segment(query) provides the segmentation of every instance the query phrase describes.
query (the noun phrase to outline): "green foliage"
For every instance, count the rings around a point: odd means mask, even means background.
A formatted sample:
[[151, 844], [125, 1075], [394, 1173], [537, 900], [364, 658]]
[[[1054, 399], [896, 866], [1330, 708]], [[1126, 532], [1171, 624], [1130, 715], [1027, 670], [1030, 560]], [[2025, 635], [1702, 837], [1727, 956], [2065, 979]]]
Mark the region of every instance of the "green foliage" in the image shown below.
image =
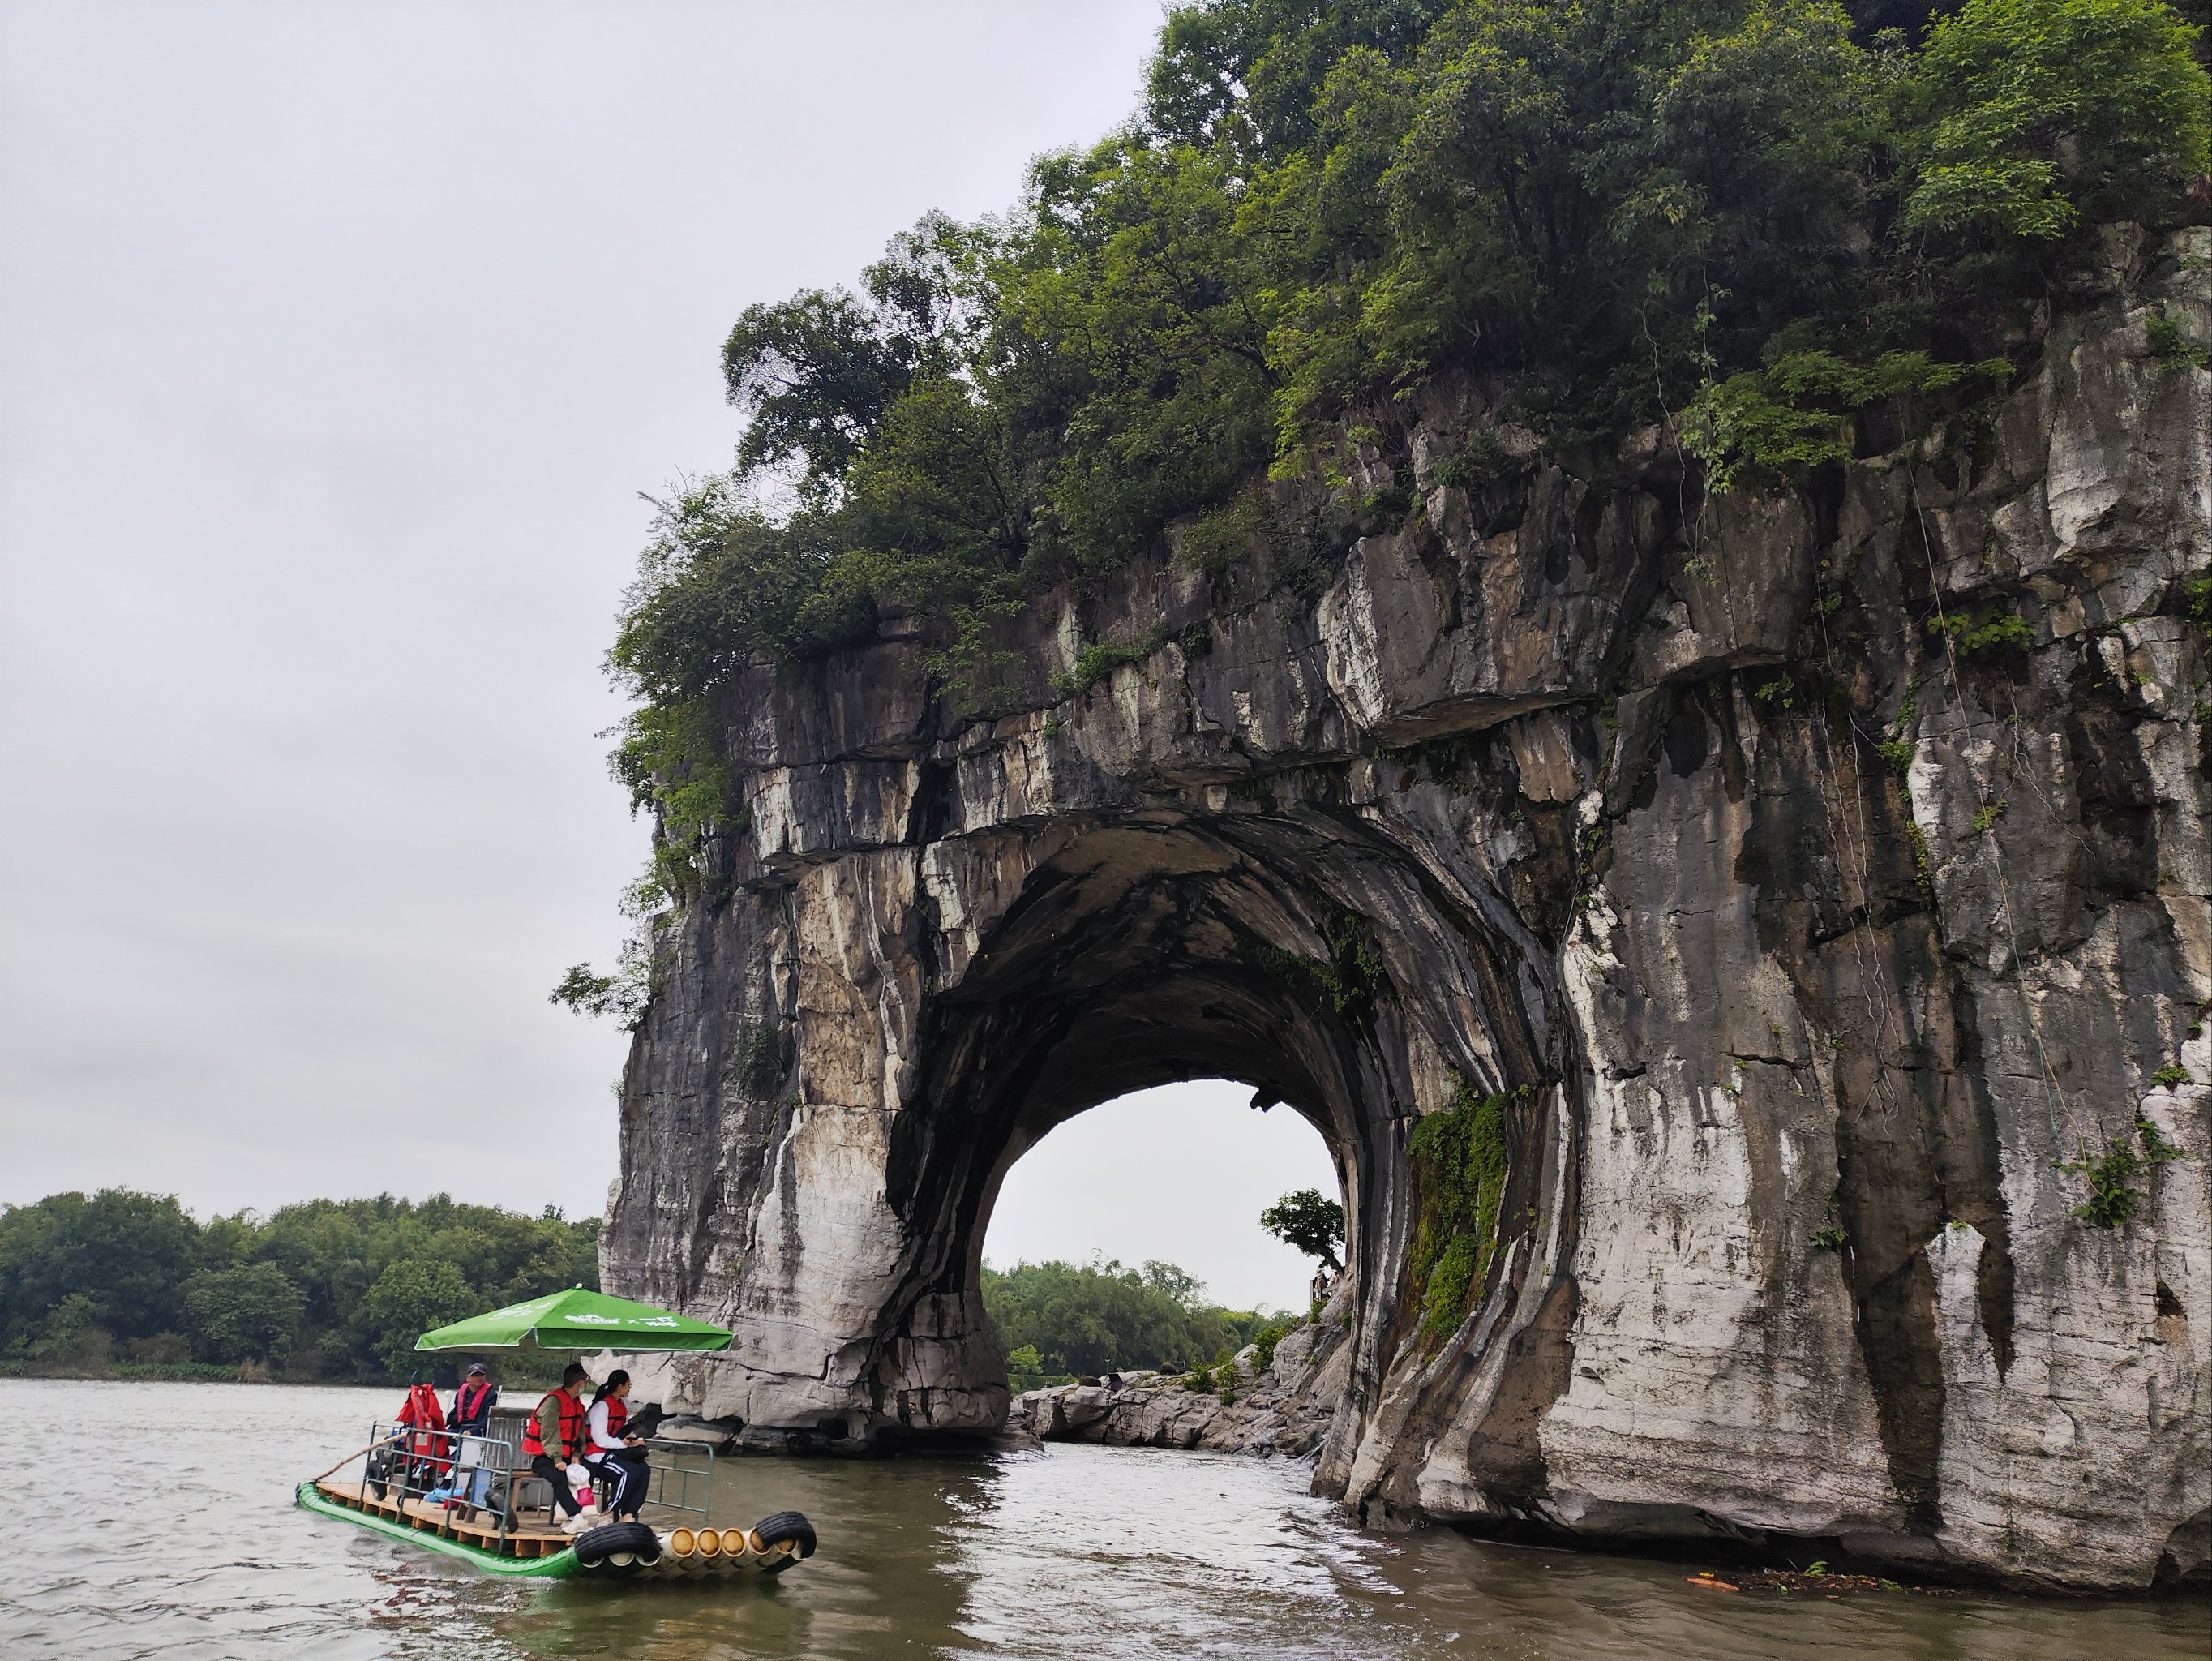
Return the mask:
[[432, 1365], [427, 1357], [418, 1356], [414, 1347], [421, 1333], [479, 1312], [473, 1305], [473, 1295], [457, 1266], [449, 1262], [405, 1258], [391, 1263], [370, 1287], [364, 1300], [363, 1313], [380, 1335], [374, 1342], [374, 1352], [388, 1373], [397, 1376]]
[[1422, 1335], [1431, 1342], [1440, 1341], [1458, 1326], [1471, 1295], [1481, 1287], [1498, 1240], [1498, 1216], [1508, 1172], [1507, 1110], [1515, 1098], [1506, 1094], [1480, 1096], [1462, 1084], [1449, 1108], [1419, 1119], [1408, 1141], [1418, 1209], [1407, 1270], [1420, 1300]]
[[[1849, 453], [1869, 405], [1922, 432], [2005, 383], [2004, 343], [2022, 332], [2103, 216], [2171, 223], [2212, 147], [2208, 85], [2185, 24], [2157, 0], [1966, 0], [1916, 48], [1892, 33], [1862, 41], [1833, 0], [1205, 0], [1170, 13], [1139, 114], [1094, 146], [1039, 157], [1014, 212], [969, 224], [927, 218], [847, 289], [811, 290], [744, 312], [723, 348], [728, 393], [746, 422], [732, 474], [684, 484], [659, 510], [609, 662], [643, 707], [624, 728], [615, 767], [659, 825], [656, 885], [675, 905], [712, 896], [717, 843], [736, 820], [720, 733], [742, 669], [837, 652], [896, 618], [962, 715], [1005, 708], [1028, 671], [1006, 646], [1007, 624], [1044, 584], [1093, 585], [1138, 555], [1166, 551], [1216, 575], [1265, 554], [1285, 594], [1313, 594], [1354, 536], [1398, 524], [1411, 506], [1410, 400], [1474, 380], [1528, 444], [1508, 453], [1488, 427], [1436, 462], [1437, 480], [1479, 491], [1533, 464], [1673, 418], [1710, 491], [1798, 478]], [[1093, 642], [1054, 691], [1065, 698], [1166, 642]], [[2153, 350], [2176, 361], [2187, 343], [2161, 320]]]
[[[1206, 1306], [1198, 1302], [1203, 1286], [1172, 1264], [1150, 1262], [1139, 1271], [1111, 1261], [1083, 1267], [1058, 1262], [1020, 1264], [1007, 1271], [983, 1269], [981, 1287], [987, 1311], [1002, 1344], [1008, 1348], [1010, 1372], [1093, 1375], [1144, 1368], [1176, 1371], [1206, 1364], [1238, 1348], [1261, 1324], [1259, 1317]], [[1037, 1358], [1037, 1366], [1017, 1368], [1013, 1359], [1025, 1351]]]
[[288, 1356], [305, 1307], [300, 1290], [274, 1263], [260, 1262], [202, 1272], [185, 1282], [182, 1290], [185, 1319], [200, 1360], [227, 1365], [253, 1361], [282, 1363]]
[[1839, 1226], [1829, 1224], [1814, 1232], [1810, 1238], [1811, 1243], [1814, 1247], [1824, 1250], [1840, 1250], [1848, 1244], [1848, 1235]]
[[1973, 817], [1969, 834], [1977, 837], [1983, 836], [1990, 830], [1997, 821], [2008, 809], [2008, 800], [2001, 799], [1986, 802], [1978, 808]]
[[1255, 1373], [1264, 1373], [1272, 1367], [1277, 1347], [1282, 1339], [1306, 1323], [1296, 1315], [1285, 1315], [1268, 1321], [1260, 1327], [1250, 1340], [1256, 1345]]
[[2152, 1084], [2162, 1087], [2176, 1087], [2193, 1083], [2192, 1077], [2187, 1068], [2177, 1063], [2169, 1063], [2158, 1069], [2152, 1076]]
[[2203, 368], [2212, 357], [2212, 349], [2196, 338], [2185, 323], [2161, 307], [2146, 319], [2146, 343], [2152, 357], [2171, 369], [2182, 370]]
[[2185, 604], [2189, 616], [2201, 626], [2212, 630], [2212, 575], [2185, 581], [2183, 585]]
[[2148, 221], [2172, 211], [2191, 179], [2212, 163], [2212, 96], [2190, 51], [2195, 31], [2156, 0], [1970, 0], [1936, 24], [1902, 89], [1901, 148], [1914, 170], [1901, 221], [1907, 232], [1951, 237], [2056, 240], [2083, 222], [2111, 217]]
[[2139, 1116], [2134, 1123], [2135, 1139], [2116, 1135], [2099, 1154], [2084, 1150], [2077, 1161], [2060, 1163], [2058, 1169], [2082, 1176], [2089, 1190], [2087, 1200], [2074, 1214], [2098, 1226], [2109, 1229], [2123, 1226], [2136, 1216], [2148, 1194], [2136, 1183], [2154, 1166], [2183, 1157], [2152, 1122]]
[[1261, 1229], [1304, 1254], [1316, 1257], [1333, 1272], [1343, 1268], [1337, 1253], [1346, 1238], [1346, 1215], [1341, 1203], [1310, 1189], [1285, 1194], [1261, 1214]]
[[2021, 656], [2033, 649], [2037, 641], [2033, 627], [2014, 613], [1998, 607], [1986, 608], [1978, 619], [1962, 612], [1929, 617], [1926, 625], [1929, 634], [1954, 641], [1960, 654], [1972, 660]]
[[733, 1057], [738, 1077], [753, 1095], [764, 1097], [772, 1092], [791, 1062], [793, 1046], [789, 1027], [781, 1021], [741, 1025]]
[[48, 1366], [98, 1375], [106, 1372], [112, 1349], [112, 1335], [102, 1322], [98, 1301], [83, 1293], [72, 1293], [64, 1299], [39, 1325], [35, 1340], [28, 1347], [29, 1356]]
[[1917, 823], [1908, 818], [1904, 827], [1914, 864], [1917, 885], [1923, 903], [1931, 912], [1937, 910], [1932, 862], [1925, 836]]
[[1333, 911], [1323, 920], [1322, 933], [1330, 952], [1328, 958], [1320, 960], [1247, 938], [1239, 943], [1239, 955], [1274, 979], [1292, 987], [1303, 987], [1327, 998], [1337, 1013], [1358, 1019], [1370, 1009], [1376, 995], [1389, 985], [1388, 976], [1367, 922], [1350, 912]]
[[[1683, 447], [1705, 465], [1707, 489], [1718, 495], [1746, 477], [1769, 484], [1779, 478], [1797, 479], [1820, 465], [1844, 459], [1851, 453], [1850, 412], [1878, 402], [1917, 402], [1932, 394], [1976, 383], [2000, 388], [2014, 373], [2010, 362], [1997, 357], [1971, 364], [1935, 362], [1923, 350], [1891, 350], [1865, 363], [1848, 362], [1826, 350], [1778, 350], [1762, 369], [1705, 383], [1684, 411], [1681, 430]], [[1777, 336], [1769, 347], [1778, 346], [1786, 337]]]
[[1071, 671], [1054, 672], [1049, 682], [1054, 697], [1066, 701], [1080, 696], [1120, 667], [1144, 662], [1175, 636], [1162, 625], [1154, 625], [1129, 643], [1091, 642], [1080, 647]]
[[[730, 397], [747, 419], [735, 475], [687, 488], [664, 508], [615, 654], [616, 667], [654, 702], [704, 696], [743, 660], [804, 654], [854, 638], [881, 605], [920, 611], [937, 625], [933, 661], [980, 702], [997, 687], [990, 630], [1037, 581], [1105, 570], [1178, 532], [1183, 557], [1217, 571], [1271, 538], [1258, 474], [1331, 480], [1352, 509], [1348, 444], [1390, 448], [1393, 399], [1455, 369], [1504, 378], [1539, 434], [1606, 435], [1692, 394], [1686, 436], [1726, 483], [1738, 465], [1791, 472], [1841, 453], [1849, 411], [1876, 399], [1923, 399], [1996, 371], [1935, 350], [1976, 283], [2008, 282], [1972, 262], [2006, 240], [2036, 245], [2086, 216], [2166, 212], [2205, 151], [2205, 84], [2178, 18], [2150, 0], [1975, 0], [1939, 25], [1923, 50], [1855, 43], [1844, 9], [1817, 0], [1459, 3], [1413, 0], [1317, 8], [1282, 0], [1214, 0], [1170, 15], [1140, 118], [1091, 149], [1041, 157], [1016, 214], [966, 227], [934, 216], [898, 239], [854, 291], [810, 291], [745, 312], [724, 347]], [[1476, 443], [1439, 469], [1445, 484], [1512, 471]], [[800, 506], [778, 519], [754, 485], [792, 480]], [[1898, 239], [1897, 192], [1911, 235], [1971, 242], [1954, 255]]]
[[91, 1198], [69, 1193], [0, 1211], [0, 1357], [95, 1371], [113, 1342], [141, 1364], [180, 1365], [185, 1333], [203, 1364], [275, 1363], [298, 1377], [380, 1381], [392, 1375], [392, 1360], [410, 1366], [418, 1314], [448, 1306], [458, 1282], [465, 1315], [576, 1285], [597, 1286], [597, 1225], [458, 1203], [441, 1195], [417, 1203], [398, 1200], [314, 1201], [282, 1209], [263, 1221], [243, 1214], [198, 1224], [172, 1199], [111, 1189]]
[[176, 1329], [176, 1288], [204, 1264], [200, 1229], [173, 1198], [106, 1189], [89, 1197], [72, 1191], [0, 1211], [0, 1337], [14, 1350], [72, 1297], [72, 1331], [95, 1326], [118, 1342], [148, 1337]]
[[1901, 777], [1908, 774], [1917, 754], [1917, 741], [1906, 739], [1881, 741], [1877, 746], [1879, 752], [1891, 771]]

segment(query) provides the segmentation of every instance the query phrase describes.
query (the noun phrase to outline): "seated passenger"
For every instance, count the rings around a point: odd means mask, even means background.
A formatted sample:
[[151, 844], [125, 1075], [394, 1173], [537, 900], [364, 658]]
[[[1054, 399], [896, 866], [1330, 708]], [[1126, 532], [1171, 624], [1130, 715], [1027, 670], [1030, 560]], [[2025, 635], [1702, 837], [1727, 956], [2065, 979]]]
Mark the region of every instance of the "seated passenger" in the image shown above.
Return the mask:
[[589, 1429], [579, 1386], [590, 1381], [582, 1365], [571, 1361], [564, 1370], [560, 1387], [544, 1396], [525, 1427], [521, 1451], [532, 1472], [550, 1484], [554, 1502], [567, 1513], [563, 1527], [579, 1526], [582, 1510], [571, 1490], [566, 1467], [584, 1452]]
[[447, 1427], [454, 1433], [477, 1436], [489, 1435], [490, 1414], [498, 1399], [498, 1389], [490, 1381], [486, 1364], [478, 1361], [469, 1364], [464, 1381], [457, 1390]]
[[[479, 1360], [470, 1364], [464, 1381], [457, 1390], [447, 1427], [458, 1438], [485, 1439], [490, 1436], [490, 1414], [498, 1399], [498, 1389], [491, 1383], [486, 1366]], [[488, 1504], [493, 1471], [481, 1440], [458, 1441], [455, 1490], [471, 1508]]]
[[587, 1417], [588, 1447], [582, 1462], [595, 1475], [613, 1487], [605, 1508], [613, 1519], [636, 1520], [651, 1480], [647, 1456], [638, 1436], [626, 1433], [627, 1404], [631, 1382], [628, 1372], [617, 1368], [598, 1389]]

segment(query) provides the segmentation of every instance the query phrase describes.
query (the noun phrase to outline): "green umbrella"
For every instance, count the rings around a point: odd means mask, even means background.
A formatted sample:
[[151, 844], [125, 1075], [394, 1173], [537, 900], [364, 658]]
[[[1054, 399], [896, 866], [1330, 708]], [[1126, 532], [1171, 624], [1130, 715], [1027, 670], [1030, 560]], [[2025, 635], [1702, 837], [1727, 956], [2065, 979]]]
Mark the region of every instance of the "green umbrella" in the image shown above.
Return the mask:
[[423, 1334], [414, 1347], [418, 1352], [521, 1349], [708, 1352], [727, 1348], [733, 1335], [723, 1329], [643, 1304], [590, 1292], [580, 1287], [459, 1322]]

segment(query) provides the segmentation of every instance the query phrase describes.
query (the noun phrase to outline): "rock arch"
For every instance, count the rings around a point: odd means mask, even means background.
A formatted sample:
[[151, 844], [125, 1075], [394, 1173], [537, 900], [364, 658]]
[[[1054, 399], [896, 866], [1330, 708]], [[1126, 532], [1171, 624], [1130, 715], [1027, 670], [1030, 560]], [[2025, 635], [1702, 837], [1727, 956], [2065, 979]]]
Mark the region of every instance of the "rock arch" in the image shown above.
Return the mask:
[[[722, 708], [746, 814], [724, 841], [712, 891], [665, 926], [661, 983], [632, 1049], [602, 1268], [610, 1287], [729, 1322], [732, 1354], [654, 1366], [647, 1384], [674, 1408], [742, 1419], [757, 1445], [860, 1448], [990, 1430], [1006, 1413], [1004, 1374], [974, 1292], [981, 1220], [1007, 1165], [1054, 1123], [1127, 1089], [1180, 1076], [1234, 1074], [1311, 1119], [1341, 1163], [1354, 1228], [1353, 1362], [1315, 1480], [1366, 1516], [1618, 1538], [1808, 1538], [1893, 1561], [2107, 1587], [2202, 1572], [2212, 1548], [2212, 1261], [2207, 1113], [2212, 1059], [2196, 1009], [2212, 995], [2203, 633], [2177, 598], [2212, 565], [2212, 377], [2150, 358], [2136, 320], [2151, 300], [2212, 317], [2205, 231], [2128, 258], [2044, 345], [2041, 364], [1970, 462], [1871, 456], [1800, 495], [1723, 497], [1693, 523], [1659, 440], [1469, 490], [1441, 483], [1431, 464], [1487, 417], [1473, 395], [1420, 411], [1406, 480], [1376, 459], [1368, 488], [1413, 488], [1422, 511], [1333, 554], [1268, 548], [1218, 576], [1158, 559], [1036, 603], [1002, 642], [1023, 666], [1009, 714], [965, 715], [928, 682], [904, 621], [829, 661], [749, 672]], [[1494, 1250], [1449, 1334], [1419, 1330], [1411, 1129], [1463, 1087], [1515, 1094]], [[2085, 1223], [2075, 1161], [2142, 1119], [2187, 1157], [2148, 1169], [2126, 1227]], [[1937, 594], [1960, 613], [2009, 607], [2035, 635], [2014, 662], [1955, 666], [1921, 626]], [[1137, 659], [1070, 694], [1082, 644], [1100, 640]]]

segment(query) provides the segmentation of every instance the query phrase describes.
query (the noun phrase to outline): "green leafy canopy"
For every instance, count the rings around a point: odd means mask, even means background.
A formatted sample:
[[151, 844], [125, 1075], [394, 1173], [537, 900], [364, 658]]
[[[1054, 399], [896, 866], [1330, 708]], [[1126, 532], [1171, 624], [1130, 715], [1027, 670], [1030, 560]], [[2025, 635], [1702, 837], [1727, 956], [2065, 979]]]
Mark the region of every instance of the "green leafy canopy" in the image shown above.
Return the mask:
[[[1038, 581], [1110, 568], [1236, 497], [1258, 471], [1328, 478], [1342, 422], [1455, 372], [1511, 379], [1540, 430], [1601, 435], [1678, 410], [1701, 387], [1749, 373], [1785, 409], [1814, 405], [1813, 423], [1754, 440], [1784, 461], [1819, 460], [1834, 415], [1896, 380], [1924, 392], [1969, 372], [1938, 323], [1966, 283], [2001, 294], [2019, 271], [1990, 267], [2104, 216], [2171, 216], [2212, 149], [2212, 108], [2188, 23], [2155, 0], [1968, 0], [1913, 46], [1894, 34], [1859, 39], [1844, 7], [1815, 0], [1582, 0], [1577, 3], [1215, 0], [1170, 14], [1139, 118], [1095, 146], [1041, 157], [1015, 212], [969, 225], [934, 214], [897, 238], [856, 286], [748, 307], [723, 346], [729, 397], [747, 420], [733, 473], [688, 486], [664, 508], [612, 659], [634, 691], [656, 703], [706, 697], [744, 660], [806, 654], [852, 639], [884, 607], [927, 613], [948, 676], [989, 693], [988, 628]], [[1740, 388], [1721, 417], [1753, 424], [1765, 413]]]
[[1173, 549], [1211, 575], [1291, 537], [1291, 499], [1341, 547], [1357, 526], [1413, 505], [1358, 481], [1363, 457], [1381, 456], [1408, 480], [1411, 411], [1432, 388], [1474, 384], [1549, 453], [1607, 444], [1634, 428], [1671, 423], [1711, 489], [1797, 478], [1847, 455], [1867, 405], [1936, 412], [2002, 387], [2008, 343], [2103, 218], [2175, 222], [2212, 158], [2212, 84], [2191, 53], [2197, 31], [2160, 0], [1966, 0], [1915, 40], [1860, 29], [1833, 0], [1205, 0], [1168, 14], [1139, 115], [1097, 143], [1038, 158], [1012, 212], [968, 224], [933, 214], [896, 238], [855, 284], [747, 307], [722, 348], [728, 395], [745, 423], [732, 472], [684, 484], [662, 502], [609, 662], [642, 707], [623, 730], [616, 770], [660, 829], [659, 889], [675, 903], [707, 889], [736, 811], [719, 757], [731, 691], [745, 670], [834, 653], [902, 617], [942, 686], [969, 713], [1005, 706], [1019, 672], [1005, 625], [1045, 584], [1096, 581], [1141, 554]]

